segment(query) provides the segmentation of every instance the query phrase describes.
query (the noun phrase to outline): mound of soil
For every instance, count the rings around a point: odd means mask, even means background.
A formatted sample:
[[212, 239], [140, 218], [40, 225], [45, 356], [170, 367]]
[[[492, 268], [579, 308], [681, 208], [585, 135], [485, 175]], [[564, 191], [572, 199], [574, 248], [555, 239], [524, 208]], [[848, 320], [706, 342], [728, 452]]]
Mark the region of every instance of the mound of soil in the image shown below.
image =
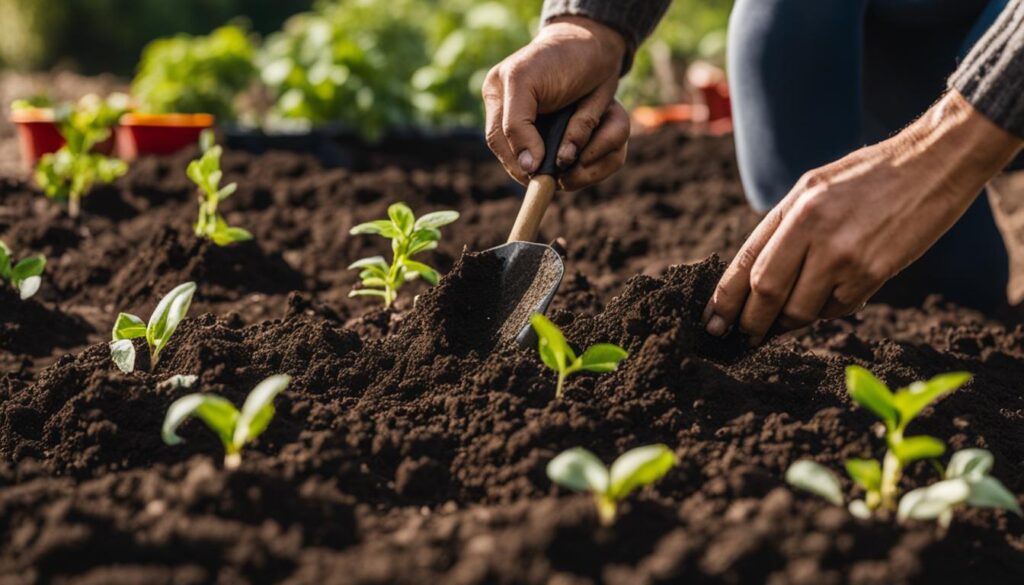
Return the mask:
[[[44, 296], [86, 310], [111, 304], [154, 303], [163, 290], [190, 278], [201, 283], [195, 306], [154, 368], [123, 375], [113, 366], [101, 336], [28, 379], [0, 376], [0, 572], [16, 583], [209, 582], [370, 583], [852, 583], [1019, 582], [1024, 575], [1024, 519], [991, 510], [961, 510], [947, 535], [930, 525], [855, 520], [846, 511], [785, 487], [781, 475], [793, 460], [809, 456], [839, 471], [845, 458], [881, 455], [872, 416], [846, 399], [842, 369], [856, 362], [896, 386], [951, 370], [969, 370], [975, 379], [915, 421], [910, 431], [944, 437], [951, 449], [982, 446], [996, 455], [995, 473], [1015, 494], [1024, 491], [1024, 442], [1020, 438], [1024, 330], [934, 299], [916, 310], [873, 305], [854, 318], [816, 325], [749, 351], [741, 339], [708, 337], [698, 317], [725, 265], [711, 252], [732, 253], [757, 219], [743, 204], [729, 140], [696, 139], [669, 130], [637, 141], [627, 170], [599, 188], [560, 198], [542, 227], [543, 239], [564, 238], [566, 277], [549, 313], [577, 350], [598, 342], [619, 343], [631, 356], [612, 374], [570, 376], [563, 400], [553, 400], [556, 379], [531, 348], [495, 344], [495, 324], [478, 318], [495, 310], [494, 262], [464, 251], [498, 245], [518, 206], [517, 192], [495, 164], [460, 159], [430, 171], [396, 166], [363, 172], [319, 169], [308, 157], [227, 155], [228, 180], [240, 181], [239, 193], [227, 202], [229, 222], [254, 231], [258, 244], [216, 250], [189, 237], [192, 197], [177, 175], [188, 156], [139, 163], [112, 191], [136, 213], [113, 219], [96, 212], [78, 228], [86, 242], [61, 253]], [[447, 273], [438, 286], [411, 285], [393, 312], [345, 295], [354, 282], [348, 261], [386, 251], [386, 240], [346, 236], [351, 225], [378, 217], [394, 200], [406, 200], [419, 212], [453, 207], [462, 213], [438, 251], [422, 258]], [[680, 462], [664, 479], [627, 499], [613, 528], [599, 526], [590, 498], [554, 487], [545, 475], [546, 462], [564, 449], [583, 445], [608, 462], [628, 448], [658, 442], [671, 446]], [[293, 377], [266, 432], [244, 451], [240, 470], [224, 471], [220, 441], [197, 420], [182, 425], [183, 445], [166, 446], [159, 431], [168, 404], [188, 391], [218, 392], [239, 406], [260, 379], [281, 372]], [[23, 223], [46, 222], [47, 207], [27, 204], [28, 191], [12, 189], [0, 201], [40, 211]], [[48, 249], [20, 226], [0, 233], [25, 249]], [[934, 470], [924, 463], [909, 468], [904, 488], [934, 481]], [[176, 373], [200, 376], [191, 391], [160, 383]], [[96, 267], [64, 279], [64, 266]]]

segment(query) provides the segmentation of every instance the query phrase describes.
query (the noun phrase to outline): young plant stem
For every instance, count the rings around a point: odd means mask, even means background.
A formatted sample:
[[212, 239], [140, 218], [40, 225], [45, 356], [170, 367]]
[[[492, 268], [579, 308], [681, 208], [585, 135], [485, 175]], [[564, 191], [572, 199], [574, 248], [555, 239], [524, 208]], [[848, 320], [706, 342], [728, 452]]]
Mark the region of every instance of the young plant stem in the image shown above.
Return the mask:
[[241, 461], [241, 457], [238, 451], [227, 450], [225, 454], [224, 463], [224, 468], [228, 470], [234, 470], [239, 468]]
[[69, 217], [74, 218], [78, 218], [80, 211], [80, 197], [75, 193], [71, 193], [68, 198], [68, 211]]
[[896, 509], [896, 502], [899, 482], [902, 470], [902, 464], [891, 449], [886, 451], [883, 461], [880, 490], [881, 508], [891, 511]]
[[563, 394], [564, 381], [566, 377], [566, 372], [560, 371], [559, 370], [558, 375], [556, 389], [556, 399], [561, 399]]
[[594, 494], [595, 502], [599, 520], [602, 526], [609, 527], [613, 525], [616, 515], [616, 503], [605, 495], [601, 494]]

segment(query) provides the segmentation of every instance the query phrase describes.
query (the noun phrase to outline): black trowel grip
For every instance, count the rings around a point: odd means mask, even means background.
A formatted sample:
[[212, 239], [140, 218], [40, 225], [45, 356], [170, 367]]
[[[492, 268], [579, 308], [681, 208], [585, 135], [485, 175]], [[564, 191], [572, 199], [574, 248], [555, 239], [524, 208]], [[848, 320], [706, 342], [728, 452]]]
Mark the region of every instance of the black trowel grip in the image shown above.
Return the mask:
[[545, 150], [543, 159], [534, 175], [557, 175], [559, 170], [556, 163], [558, 151], [570, 119], [577, 109], [575, 103], [551, 113], [538, 115], [536, 120], [535, 125], [545, 143]]

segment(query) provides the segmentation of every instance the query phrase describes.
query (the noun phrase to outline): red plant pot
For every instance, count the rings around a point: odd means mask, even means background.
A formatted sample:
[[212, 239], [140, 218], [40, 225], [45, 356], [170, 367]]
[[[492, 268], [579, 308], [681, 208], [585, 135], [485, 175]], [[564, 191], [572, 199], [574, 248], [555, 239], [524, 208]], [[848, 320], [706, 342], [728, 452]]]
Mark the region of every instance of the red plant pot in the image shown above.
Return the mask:
[[119, 156], [126, 160], [133, 160], [139, 156], [148, 154], [161, 155], [171, 154], [197, 142], [202, 131], [213, 126], [214, 116], [207, 114], [146, 114], [130, 113], [122, 116], [117, 131], [117, 145]]
[[[53, 110], [48, 108], [26, 108], [13, 110], [9, 120], [15, 125], [17, 131], [23, 165], [28, 170], [32, 170], [40, 158], [46, 154], [56, 152], [64, 145], [65, 141], [55, 121]], [[113, 134], [105, 141], [95, 146], [94, 151], [109, 156], [114, 150], [114, 138]]]

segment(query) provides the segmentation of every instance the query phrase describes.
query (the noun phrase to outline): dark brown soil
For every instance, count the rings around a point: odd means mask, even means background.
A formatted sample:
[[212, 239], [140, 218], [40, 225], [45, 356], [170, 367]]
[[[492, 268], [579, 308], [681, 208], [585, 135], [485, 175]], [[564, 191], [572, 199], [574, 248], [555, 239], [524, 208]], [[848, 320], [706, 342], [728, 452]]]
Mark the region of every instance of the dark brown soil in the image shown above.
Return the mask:
[[[843, 367], [864, 364], [895, 386], [956, 368], [974, 372], [975, 380], [925, 414], [911, 429], [945, 437], [951, 449], [984, 446], [996, 456], [995, 474], [1016, 494], [1024, 491], [1023, 329], [935, 300], [912, 310], [873, 305], [854, 318], [816, 325], [749, 352], [740, 339], [713, 340], [699, 328], [698, 317], [724, 265], [713, 253], [730, 256], [758, 219], [744, 205], [729, 140], [696, 139], [668, 130], [635, 141], [628, 169], [597, 189], [560, 197], [542, 227], [541, 242], [564, 238], [566, 277], [548, 313], [578, 349], [599, 341], [621, 344], [631, 355], [615, 374], [571, 376], [563, 401], [553, 401], [555, 379], [532, 350], [494, 345], [494, 327], [475, 318], [493, 309], [491, 263], [463, 252], [501, 244], [518, 208], [517, 192], [495, 164], [456, 159], [427, 170], [388, 165], [364, 172], [321, 169], [310, 157], [227, 153], [227, 180], [240, 182], [239, 193], [225, 204], [229, 222], [253, 231], [257, 242], [224, 250], [195, 242], [189, 231], [195, 204], [182, 170], [190, 155], [141, 161], [116, 185], [85, 200], [86, 218], [73, 225], [19, 181], [0, 182], [0, 236], [18, 250], [47, 252], [52, 257], [40, 302], [23, 314], [77, 323], [28, 343], [0, 337], [1, 365], [15, 364], [0, 384], [0, 583], [535, 583], [539, 584], [754, 583], [788, 584], [1019, 583], [1024, 577], [1024, 520], [988, 509], [959, 512], [945, 537], [930, 526], [854, 520], [845, 511], [788, 489], [780, 478], [791, 461], [808, 455], [839, 470], [844, 458], [881, 454], [869, 414], [849, 404], [843, 388]], [[436, 288], [410, 284], [394, 311], [380, 311], [370, 300], [345, 297], [356, 280], [347, 263], [388, 249], [384, 239], [346, 234], [354, 224], [384, 216], [387, 205], [402, 199], [419, 213], [452, 207], [462, 213], [437, 251], [422, 258], [449, 275]], [[277, 416], [233, 473], [222, 469], [219, 441], [196, 420], [184, 424], [180, 446], [165, 446], [158, 431], [169, 402], [186, 392], [158, 384], [174, 374], [198, 374], [197, 387], [240, 403], [259, 380], [276, 372], [293, 375], [292, 385], [276, 400]], [[561, 450], [581, 444], [608, 461], [626, 449], [651, 442], [668, 443], [681, 461], [663, 480], [629, 498], [614, 529], [600, 527], [589, 500], [551, 486], [543, 468]], [[148, 315], [161, 293], [190, 278], [200, 284], [193, 310], [153, 370], [124, 375], [113, 367], [105, 341], [118, 309]], [[925, 464], [910, 468], [905, 488], [933, 480]], [[0, 298], [5, 333], [23, 317]]]

